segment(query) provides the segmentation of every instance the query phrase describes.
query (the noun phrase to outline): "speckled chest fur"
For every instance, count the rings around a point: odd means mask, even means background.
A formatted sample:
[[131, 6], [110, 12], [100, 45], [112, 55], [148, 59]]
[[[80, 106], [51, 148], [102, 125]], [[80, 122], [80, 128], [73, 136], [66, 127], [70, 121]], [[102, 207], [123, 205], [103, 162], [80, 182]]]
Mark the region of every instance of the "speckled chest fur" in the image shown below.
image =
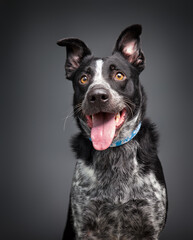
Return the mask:
[[74, 219], [74, 225], [77, 232], [77, 239], [126, 239], [157, 239], [161, 230], [165, 224], [166, 210], [166, 191], [165, 186], [158, 181], [153, 170], [144, 171], [145, 165], [137, 161], [137, 152], [140, 147], [137, 141], [134, 140], [118, 149], [116, 148], [108, 149], [104, 152], [95, 152], [93, 156], [93, 164], [88, 165], [82, 160], [78, 160], [75, 171], [72, 188], [72, 195], [71, 199]]
[[105, 58], [99, 58], [93, 57], [90, 50], [81, 40], [73, 38], [58, 40], [58, 45], [67, 47], [67, 58], [65, 66], [67, 79], [72, 80], [74, 91], [73, 105], [74, 109], [74, 116], [81, 132], [73, 137], [71, 144], [77, 159], [72, 185], [68, 216], [63, 239], [86, 240], [158, 240], [166, 221], [167, 211], [167, 191], [161, 164], [157, 155], [158, 135], [155, 125], [145, 116], [146, 108], [146, 96], [144, 89], [139, 80], [139, 75], [144, 68], [144, 56], [140, 46], [140, 36], [142, 29], [140, 25], [132, 25], [124, 30], [118, 38], [112, 55]]

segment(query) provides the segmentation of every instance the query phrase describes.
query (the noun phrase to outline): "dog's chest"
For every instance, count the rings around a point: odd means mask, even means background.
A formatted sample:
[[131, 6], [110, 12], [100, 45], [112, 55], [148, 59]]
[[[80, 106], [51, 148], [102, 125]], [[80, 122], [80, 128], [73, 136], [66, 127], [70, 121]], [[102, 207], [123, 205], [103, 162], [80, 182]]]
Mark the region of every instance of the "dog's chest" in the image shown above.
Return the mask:
[[125, 156], [123, 153], [118, 155], [111, 152], [104, 154], [100, 152], [96, 152], [93, 158], [93, 164], [88, 166], [83, 160], [78, 160], [75, 171], [73, 182], [73, 189], [76, 199], [79, 195], [86, 200], [106, 201], [108, 200], [115, 204], [122, 204], [130, 199], [131, 196], [133, 200], [133, 190], [134, 186], [137, 187], [135, 182], [137, 178], [139, 181], [139, 168], [136, 157], [136, 148], [132, 147], [129, 152], [127, 152]]
[[[88, 240], [89, 234], [94, 235], [100, 236], [97, 229], [100, 229], [101, 232], [106, 232], [108, 237], [117, 236], [125, 233], [121, 229], [125, 227], [119, 224], [129, 223], [131, 214], [131, 211], [136, 211], [136, 203], [141, 202], [148, 201], [148, 207], [144, 206], [140, 207], [142, 211], [148, 211], [152, 212], [151, 221], [154, 222], [154, 211], [150, 211], [149, 206], [160, 208], [160, 212], [164, 217], [165, 199], [165, 190], [157, 181], [153, 173], [151, 173], [143, 176], [136, 158], [137, 146], [133, 146], [130, 150], [119, 154], [116, 153], [116, 158], [113, 153], [105, 154], [98, 153], [94, 155], [93, 164], [94, 165], [88, 166], [82, 160], [78, 160], [75, 171], [72, 189], [72, 206], [75, 228], [79, 236], [83, 236]], [[160, 217], [160, 222], [162, 222], [164, 218]]]

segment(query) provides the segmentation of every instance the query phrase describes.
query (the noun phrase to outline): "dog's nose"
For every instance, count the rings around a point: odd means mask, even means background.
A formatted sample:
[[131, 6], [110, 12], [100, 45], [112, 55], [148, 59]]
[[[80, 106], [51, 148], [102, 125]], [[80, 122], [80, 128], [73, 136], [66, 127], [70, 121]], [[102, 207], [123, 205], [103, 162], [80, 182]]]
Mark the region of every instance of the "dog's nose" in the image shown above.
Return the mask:
[[107, 90], [105, 89], [97, 89], [99, 88], [90, 90], [90, 92], [88, 94], [88, 101], [93, 104], [96, 103], [94, 104], [100, 103], [98, 104], [103, 103], [104, 103], [108, 102], [109, 98], [109, 94]]

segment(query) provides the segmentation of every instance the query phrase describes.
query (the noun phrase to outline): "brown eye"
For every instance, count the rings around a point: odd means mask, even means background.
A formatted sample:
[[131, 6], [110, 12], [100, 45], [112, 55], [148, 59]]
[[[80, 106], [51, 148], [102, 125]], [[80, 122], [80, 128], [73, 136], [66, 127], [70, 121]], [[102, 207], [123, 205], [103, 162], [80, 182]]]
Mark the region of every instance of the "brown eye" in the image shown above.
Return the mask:
[[88, 77], [85, 75], [83, 75], [80, 80], [81, 85], [82, 84], [86, 84], [88, 81]]
[[123, 73], [119, 72], [118, 71], [115, 75], [115, 80], [116, 80], [120, 81], [124, 79], [125, 75]]

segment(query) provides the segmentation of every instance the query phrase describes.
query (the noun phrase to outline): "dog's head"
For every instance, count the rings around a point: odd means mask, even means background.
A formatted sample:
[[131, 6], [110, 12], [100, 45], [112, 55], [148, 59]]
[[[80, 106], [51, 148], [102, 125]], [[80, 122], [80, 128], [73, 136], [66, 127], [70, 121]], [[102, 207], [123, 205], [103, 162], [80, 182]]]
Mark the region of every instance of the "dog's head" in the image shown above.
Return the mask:
[[81, 40], [73, 38], [63, 39], [57, 42], [59, 46], [65, 46], [67, 50], [67, 58], [65, 66], [66, 74], [67, 79], [72, 80], [74, 89], [74, 112], [79, 126], [86, 135], [92, 139], [93, 147], [97, 150], [104, 150], [108, 148], [114, 139], [127, 134], [127, 132], [133, 130], [142, 119], [144, 112], [145, 98], [142, 86], [139, 81], [139, 74], [144, 68], [144, 56], [141, 50], [140, 43], [140, 37], [142, 30], [141, 25], [132, 25], [124, 30], [120, 35], [116, 43], [115, 47], [111, 56], [104, 58], [97, 58], [93, 57], [90, 50]]

